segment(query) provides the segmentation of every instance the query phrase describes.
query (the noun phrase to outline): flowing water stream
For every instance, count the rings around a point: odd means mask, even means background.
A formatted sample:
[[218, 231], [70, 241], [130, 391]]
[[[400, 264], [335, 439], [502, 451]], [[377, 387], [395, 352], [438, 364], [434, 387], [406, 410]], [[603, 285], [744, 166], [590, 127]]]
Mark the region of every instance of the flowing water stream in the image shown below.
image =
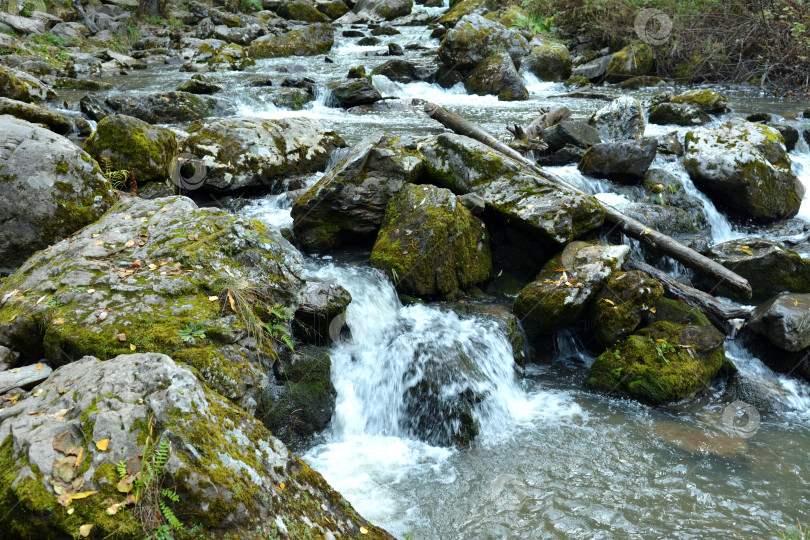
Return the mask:
[[[810, 520], [810, 385], [773, 372], [738, 343], [727, 341], [727, 352], [748, 382], [768, 397], [759, 422], [741, 435], [723, 414], [731, 400], [720, 383], [694, 404], [661, 410], [584, 391], [584, 375], [592, 358], [571, 332], [556, 335], [551, 363], [531, 365], [522, 374], [516, 371], [508, 338], [496, 324], [429, 306], [402, 306], [389, 279], [354, 256], [336, 254], [307, 258], [307, 277], [340, 284], [353, 295], [346, 319], [352, 338], [331, 348], [332, 378], [339, 395], [331, 426], [303, 451], [304, 458], [366, 517], [401, 538], [412, 532], [414, 539], [629, 538], [769, 538], [779, 528]], [[363, 64], [368, 71], [388, 58], [368, 56], [386, 47], [361, 47], [339, 36], [326, 64], [323, 57], [262, 60], [248, 71], [221, 75], [238, 114], [273, 118], [302, 115], [318, 118], [352, 144], [374, 129], [417, 136], [441, 132], [440, 126], [408, 107], [357, 114], [329, 107], [327, 91], [300, 113], [277, 109], [249, 81], [262, 77], [283, 77], [278, 68], [298, 63], [320, 87], [343, 77], [350, 67]], [[431, 445], [414, 437], [407, 401], [408, 391], [435, 359], [461, 353], [472, 361], [476, 376], [464, 383], [489, 396], [474, 409], [481, 433], [471, 449], [455, 449]], [[561, 84], [527, 80], [531, 101], [504, 103], [493, 97], [468, 96], [461, 85], [448, 90], [427, 83], [399, 84], [377, 75], [372, 82], [385, 96], [426, 99], [452, 108], [494, 133], [503, 135], [505, 124], [526, 124], [542, 106], [567, 105], [576, 116], [601, 108], [603, 101], [551, 97], [566, 92]], [[751, 231], [733, 227], [706, 196], [696, 190], [681, 164], [659, 158], [655, 164], [680, 177], [689, 193], [703, 201], [713, 243], [751, 235]], [[167, 68], [157, 68], [113, 81], [133, 93], [171, 90], [190, 75]], [[283, 193], [254, 200], [239, 211], [274, 227], [290, 227], [290, 200]], [[789, 117], [800, 105], [766, 98], [741, 88], [730, 88], [730, 105], [738, 112], [766, 111]], [[426, 50], [406, 50], [406, 59], [435, 54], [436, 43], [425, 26], [401, 27], [402, 34], [389, 38], [403, 46], [419, 42]], [[555, 167], [555, 172], [592, 193], [605, 193], [606, 186], [570, 167]], [[810, 152], [803, 141], [791, 155], [796, 172], [810, 189]], [[810, 223], [810, 195], [797, 218]], [[648, 126], [648, 135], [674, 131], [670, 127]], [[632, 94], [644, 98], [659, 90], [645, 89]], [[443, 391], [454, 392], [457, 381], [448, 383]]]

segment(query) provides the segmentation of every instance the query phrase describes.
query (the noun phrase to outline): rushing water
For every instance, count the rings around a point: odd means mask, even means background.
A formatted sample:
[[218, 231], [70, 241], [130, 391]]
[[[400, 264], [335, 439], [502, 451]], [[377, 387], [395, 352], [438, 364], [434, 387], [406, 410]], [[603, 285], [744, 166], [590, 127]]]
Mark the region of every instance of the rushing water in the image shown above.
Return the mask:
[[[695, 404], [661, 410], [584, 391], [584, 373], [592, 359], [573, 333], [561, 332], [556, 338], [551, 363], [529, 366], [524, 374], [515, 373], [509, 340], [495, 324], [431, 306], [402, 306], [388, 277], [349, 258], [325, 256], [307, 259], [308, 278], [339, 283], [353, 295], [346, 321], [352, 337], [331, 348], [333, 382], [339, 394], [332, 424], [303, 456], [366, 517], [400, 537], [412, 532], [415, 539], [622, 538], [769, 538], [777, 528], [810, 521], [810, 385], [773, 372], [738, 343], [729, 340], [726, 350], [743, 374], [742, 380], [764, 396], [758, 424], [747, 424], [743, 432], [723, 413], [734, 398], [720, 382]], [[282, 79], [281, 67], [299, 63], [320, 88], [344, 77], [349, 68], [363, 63], [369, 71], [389, 58], [372, 56], [386, 47], [359, 47], [351, 39], [338, 37], [327, 64], [322, 57], [262, 60], [245, 72], [216, 75], [227, 83], [225, 95], [238, 114], [273, 118], [302, 115], [318, 118], [352, 144], [373, 129], [420, 135], [442, 132], [440, 127], [415, 109], [384, 110], [359, 114], [328, 107], [328, 91], [301, 112], [278, 110], [251, 81], [260, 78]], [[431, 445], [416, 438], [407, 404], [409, 391], [432, 365], [462, 352], [473, 367], [468, 378], [447, 384], [443, 391], [452, 394], [461, 383], [489, 396], [473, 410], [481, 431], [472, 448], [456, 449]], [[372, 82], [386, 96], [424, 99], [446, 105], [505, 138], [505, 125], [526, 123], [541, 107], [568, 106], [575, 115], [587, 115], [605, 102], [553, 97], [566, 91], [561, 84], [526, 79], [532, 100], [505, 104], [490, 96], [468, 96], [461, 85], [448, 90], [424, 83], [400, 84], [376, 75]], [[688, 192], [702, 200], [713, 243], [749, 235], [750, 231], [731, 224], [693, 184], [679, 162], [658, 158], [655, 164], [678, 176]], [[167, 66], [113, 80], [120, 91], [149, 92], [170, 90], [190, 76]], [[291, 226], [289, 195], [281, 194], [253, 200], [239, 211], [279, 229]], [[743, 113], [765, 110], [792, 120], [801, 105], [759, 97], [755, 92], [734, 88], [727, 89], [733, 109]], [[418, 43], [427, 50], [407, 50], [407, 58], [436, 55], [427, 28], [415, 25], [386, 40], [403, 45]], [[810, 152], [803, 140], [791, 156], [796, 172], [809, 189], [798, 217], [810, 223]], [[556, 173], [602, 199], [615, 200], [608, 184], [584, 176], [573, 166], [555, 168]], [[667, 126], [648, 126], [647, 135], [686, 130]], [[632, 93], [643, 99], [660, 90], [647, 89]]]

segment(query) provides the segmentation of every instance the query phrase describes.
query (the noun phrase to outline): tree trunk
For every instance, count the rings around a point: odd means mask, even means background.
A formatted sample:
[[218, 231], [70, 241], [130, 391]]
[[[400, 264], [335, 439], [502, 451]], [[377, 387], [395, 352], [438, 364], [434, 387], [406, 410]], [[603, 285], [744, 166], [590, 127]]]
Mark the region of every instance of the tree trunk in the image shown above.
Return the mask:
[[[606, 221], [617, 225], [627, 234], [644, 242], [659, 251], [669, 256], [701, 274], [716, 280], [745, 298], [751, 298], [752, 290], [747, 280], [717, 263], [671, 238], [622, 213], [612, 206], [600, 201], [606, 213]], [[550, 173], [497, 139], [475, 124], [455, 113], [433, 103], [426, 103], [424, 107], [426, 114], [458, 134], [472, 138], [528, 166], [537, 174], [555, 184], [578, 193], [582, 192], [562, 179]]]

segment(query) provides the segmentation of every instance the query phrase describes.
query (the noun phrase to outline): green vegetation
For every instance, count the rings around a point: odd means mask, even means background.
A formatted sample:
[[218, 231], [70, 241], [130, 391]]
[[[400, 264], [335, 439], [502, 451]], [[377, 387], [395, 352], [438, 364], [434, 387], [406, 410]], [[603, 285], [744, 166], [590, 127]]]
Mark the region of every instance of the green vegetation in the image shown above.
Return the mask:
[[[683, 2], [672, 0], [523, 0], [522, 5], [528, 14], [528, 20], [517, 23], [537, 31], [554, 31], [565, 36], [586, 35], [594, 41], [595, 48], [606, 46], [616, 50], [639, 40], [634, 27], [637, 15], [644, 9], [656, 9], [667, 15], [673, 24], [670, 36], [663, 44], [653, 46], [658, 75], [692, 81], [734, 82], [755, 84], [767, 89], [789, 86], [810, 90], [810, 77], [806, 69], [810, 56], [810, 3], [802, 0], [733, 0], [726, 2], [719, 0], [690, 0]], [[646, 27], [653, 35], [663, 28], [654, 18]], [[503, 4], [515, 4], [516, 0], [508, 0]]]

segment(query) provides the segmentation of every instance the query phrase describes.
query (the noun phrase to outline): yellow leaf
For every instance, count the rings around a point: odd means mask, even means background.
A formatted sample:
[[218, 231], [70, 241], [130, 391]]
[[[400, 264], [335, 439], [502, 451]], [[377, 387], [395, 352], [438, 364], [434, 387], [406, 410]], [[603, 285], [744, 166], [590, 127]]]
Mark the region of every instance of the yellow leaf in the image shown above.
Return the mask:
[[127, 220], [131, 219], [131, 215], [127, 215], [123, 218], [126, 220]]
[[69, 507], [71, 508], [68, 508], [67, 513], [68, 515], [72, 515], [74, 513], [75, 509], [73, 507]]
[[130, 349], [131, 351], [135, 351], [137, 347], [133, 344], [130, 344]]
[[363, 527], [360, 527], [360, 533], [365, 535], [369, 532], [367, 528]]
[[122, 493], [128, 493], [132, 490], [134, 478], [132, 476], [128, 476], [123, 478], [118, 482], [117, 487], [118, 491]]
[[209, 296], [208, 299], [209, 301], [214, 302], [218, 300], [218, 296]]
[[93, 495], [99, 493], [98, 491], [87, 491], [83, 492], [72, 494], [71, 498], [74, 500], [77, 499], [83, 499]]
[[612, 306], [615, 306], [615, 303], [612, 301], [608, 299], [603, 299], [604, 302]]
[[58, 500], [61, 505], [65, 507], [69, 506], [71, 504], [72, 498], [71, 494], [67, 493], [63, 493], [65, 494], [60, 495]]
[[648, 310], [652, 313], [656, 313], [656, 309], [657, 308], [653, 307]]
[[99, 450], [104, 451], [106, 451], [108, 447], [109, 443], [109, 439], [103, 439], [97, 442], [96, 441], [96, 446]]
[[85, 524], [81, 526], [80, 525], [79, 531], [83, 538], [84, 537], [88, 537], [93, 527], [93, 524]]
[[229, 290], [227, 294], [231, 308], [235, 314], [237, 311], [235, 301]]
[[58, 318], [52, 322], [54, 326], [59, 326], [64, 324], [64, 322], [63, 318]]
[[135, 241], [133, 240], [128, 240], [125, 244], [125, 248], [130, 248], [134, 246], [135, 245]]
[[285, 489], [285, 484], [284, 482], [280, 482], [279, 485], [280, 489]]
[[35, 370], [42, 370], [42, 364], [41, 362], [36, 365]]
[[798, 300], [794, 300], [794, 306], [798, 306]]
[[104, 242], [103, 241], [99, 241], [94, 243], [94, 246], [99, 246], [104, 244]]
[[76, 462], [74, 465], [75, 468], [79, 468], [83, 460], [84, 456], [84, 447], [79, 447], [79, 449], [78, 454], [76, 458]]

